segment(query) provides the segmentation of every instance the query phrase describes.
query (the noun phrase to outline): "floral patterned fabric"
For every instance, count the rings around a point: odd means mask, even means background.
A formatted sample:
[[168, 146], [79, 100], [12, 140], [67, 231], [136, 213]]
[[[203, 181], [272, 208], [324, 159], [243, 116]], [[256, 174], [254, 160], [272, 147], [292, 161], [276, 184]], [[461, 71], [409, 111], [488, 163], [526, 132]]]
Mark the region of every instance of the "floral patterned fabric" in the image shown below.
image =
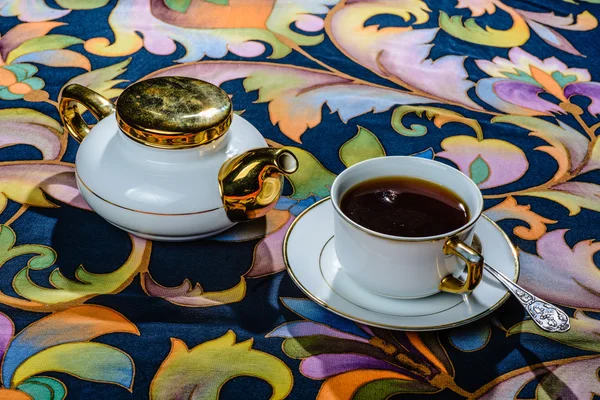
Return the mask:
[[[555, 0], [547, 3], [522, 0], [75, 0], [0, 0], [0, 309], [1, 399], [280, 399], [385, 399], [389, 398], [588, 399], [599, 393], [600, 343], [600, 243], [600, 150], [598, 136], [600, 105], [599, 0]], [[285, 273], [281, 246], [285, 231], [302, 210], [327, 195], [334, 177], [346, 167], [364, 159], [388, 155], [412, 155], [444, 161], [469, 175], [484, 192], [486, 214], [499, 223], [520, 250], [520, 285], [561, 306], [572, 316], [572, 329], [564, 335], [540, 332], [513, 298], [489, 317], [461, 328], [429, 333], [396, 332], [359, 325], [328, 312], [306, 298]], [[111, 226], [91, 211], [77, 191], [73, 165], [78, 145], [64, 133], [56, 107], [60, 89], [67, 83], [79, 82], [114, 100], [128, 84], [146, 76], [185, 75], [217, 83], [232, 96], [235, 111], [253, 123], [275, 147], [287, 146], [300, 159], [301, 167], [287, 182], [283, 198], [265, 219], [240, 225], [209, 240], [169, 244], [142, 240]]]

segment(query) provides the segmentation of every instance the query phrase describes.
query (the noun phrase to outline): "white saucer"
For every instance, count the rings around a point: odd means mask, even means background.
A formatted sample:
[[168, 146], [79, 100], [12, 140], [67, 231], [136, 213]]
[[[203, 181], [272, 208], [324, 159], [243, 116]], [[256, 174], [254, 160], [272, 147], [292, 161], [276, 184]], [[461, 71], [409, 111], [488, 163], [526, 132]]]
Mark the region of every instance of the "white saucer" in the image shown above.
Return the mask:
[[[339, 315], [363, 324], [391, 329], [416, 331], [445, 329], [466, 324], [487, 315], [499, 307], [510, 295], [504, 287], [492, 277], [485, 274], [481, 282], [471, 295], [465, 296], [442, 293], [419, 299], [405, 300], [388, 298], [373, 293], [361, 287], [345, 273], [337, 258], [333, 243], [333, 208], [328, 197], [316, 203], [299, 215], [288, 231], [284, 240], [284, 258], [289, 274], [297, 285], [307, 296], [320, 305]], [[516, 249], [502, 230], [483, 214], [476, 227], [475, 232], [487, 262], [516, 282], [519, 274], [519, 263]]]

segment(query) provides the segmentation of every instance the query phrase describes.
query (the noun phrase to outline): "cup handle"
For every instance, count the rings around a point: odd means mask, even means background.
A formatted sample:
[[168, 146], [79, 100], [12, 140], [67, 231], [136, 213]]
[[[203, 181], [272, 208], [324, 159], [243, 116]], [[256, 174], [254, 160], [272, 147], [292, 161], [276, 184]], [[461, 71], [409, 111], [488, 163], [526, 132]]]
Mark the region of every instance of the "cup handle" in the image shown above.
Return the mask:
[[444, 244], [444, 254], [457, 256], [464, 260], [467, 266], [467, 277], [464, 282], [450, 275], [443, 278], [439, 286], [440, 291], [448, 292], [458, 294], [471, 293], [482, 279], [484, 261], [482, 256], [475, 250], [457, 238], [451, 238]]

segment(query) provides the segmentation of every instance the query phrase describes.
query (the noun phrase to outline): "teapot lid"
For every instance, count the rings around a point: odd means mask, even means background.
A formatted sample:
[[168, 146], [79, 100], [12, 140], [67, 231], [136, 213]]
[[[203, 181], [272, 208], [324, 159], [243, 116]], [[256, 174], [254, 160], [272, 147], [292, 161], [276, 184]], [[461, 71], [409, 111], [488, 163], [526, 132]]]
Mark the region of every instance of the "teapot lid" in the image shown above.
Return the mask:
[[116, 116], [120, 129], [132, 139], [147, 146], [166, 149], [178, 149], [195, 147], [212, 142], [227, 133], [232, 120], [232, 105], [228, 94], [220, 88], [207, 82], [187, 77], [170, 76], [153, 78], [138, 82], [126, 88], [117, 100]]

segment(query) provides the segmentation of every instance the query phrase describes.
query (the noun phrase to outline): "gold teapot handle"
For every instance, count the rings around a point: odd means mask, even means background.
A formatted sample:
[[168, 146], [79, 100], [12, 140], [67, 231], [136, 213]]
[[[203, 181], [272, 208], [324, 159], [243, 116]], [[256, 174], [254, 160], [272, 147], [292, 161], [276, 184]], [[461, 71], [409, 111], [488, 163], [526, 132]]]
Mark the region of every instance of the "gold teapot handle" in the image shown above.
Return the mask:
[[99, 121], [104, 118], [115, 112], [115, 107], [110, 101], [94, 91], [88, 88], [78, 84], [70, 84], [63, 89], [60, 97], [59, 106], [59, 112], [64, 126], [71, 136], [80, 143], [90, 131], [90, 128], [81, 115], [78, 109], [78, 104], [84, 105]]

